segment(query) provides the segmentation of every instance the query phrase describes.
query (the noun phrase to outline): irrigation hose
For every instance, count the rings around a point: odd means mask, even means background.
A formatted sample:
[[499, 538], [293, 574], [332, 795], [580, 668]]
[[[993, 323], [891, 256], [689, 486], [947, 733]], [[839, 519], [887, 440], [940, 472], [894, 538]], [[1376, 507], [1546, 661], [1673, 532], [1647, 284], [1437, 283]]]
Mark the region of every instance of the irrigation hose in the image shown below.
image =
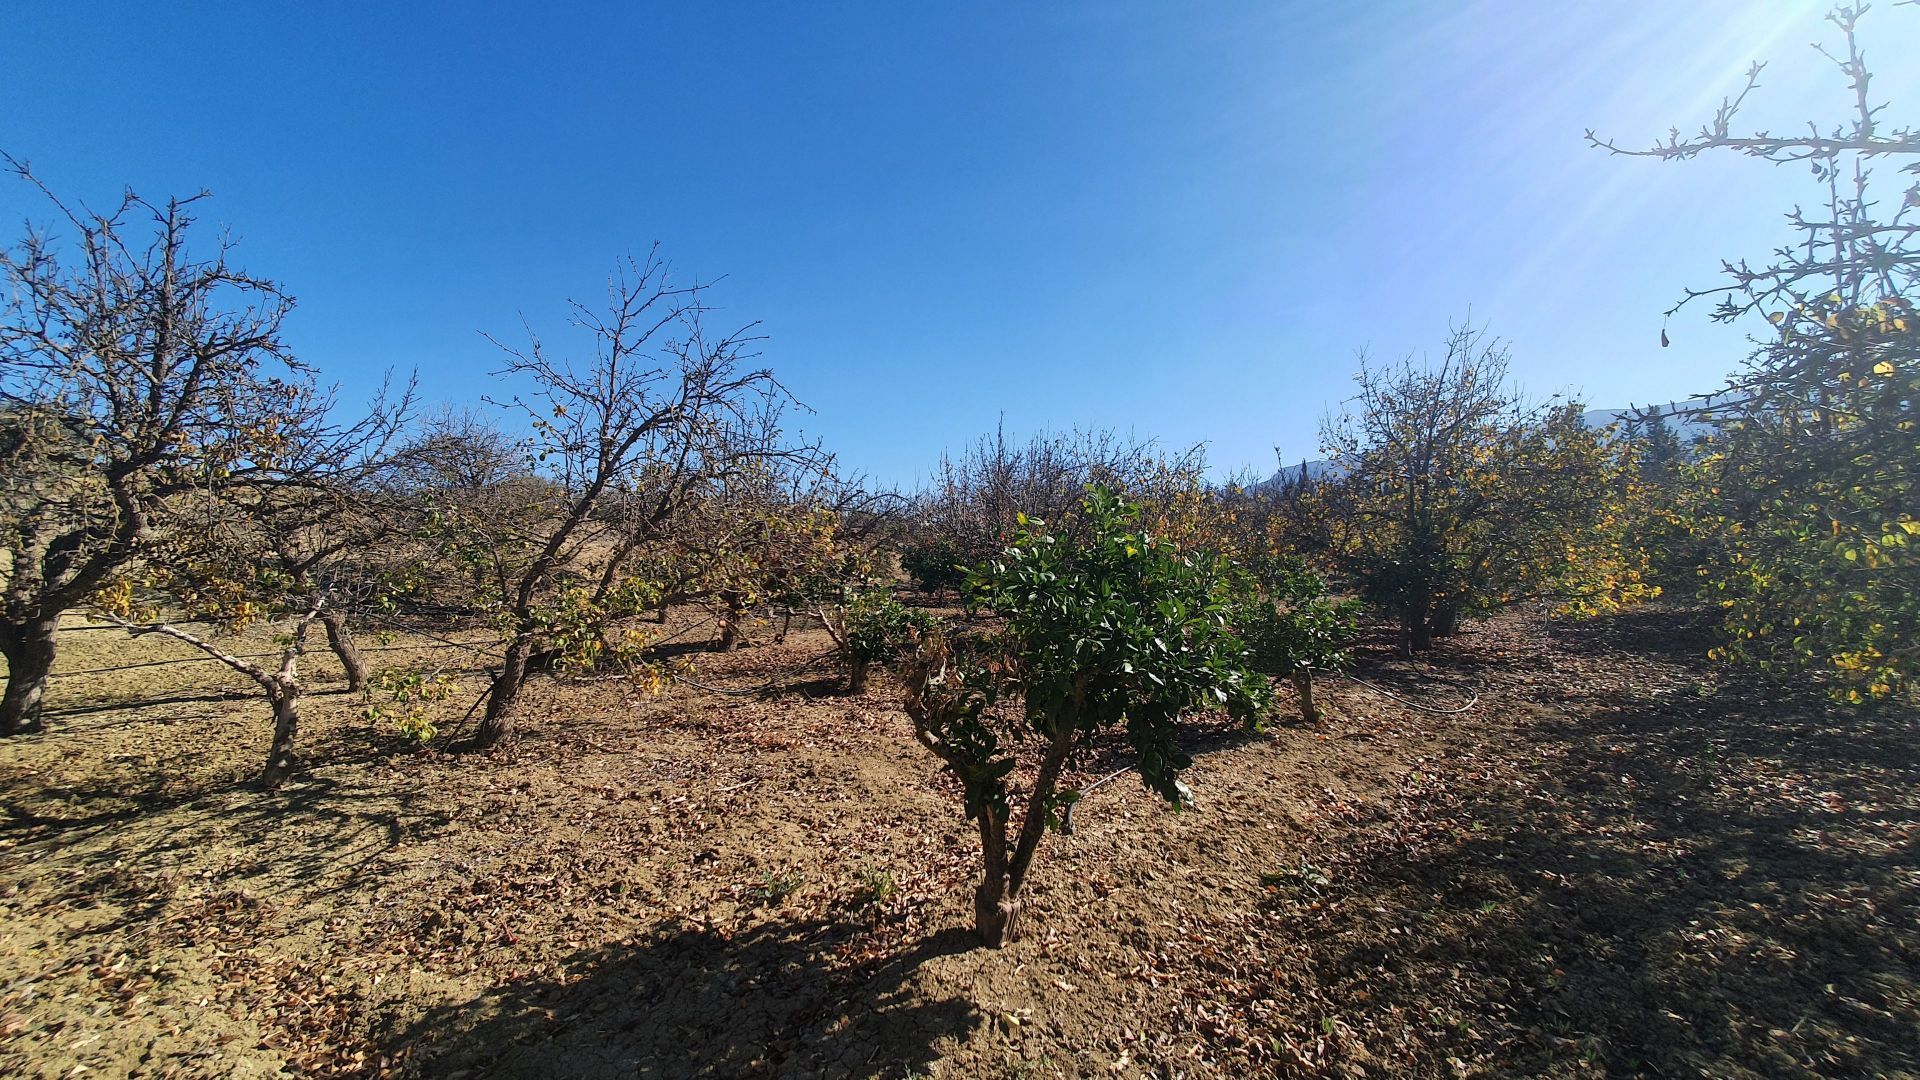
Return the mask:
[[1450, 708], [1439, 708], [1411, 700], [1361, 678], [1342, 671], [1330, 671], [1326, 669], [1314, 669], [1317, 673], [1334, 674], [1360, 685], [1380, 695], [1412, 709], [1433, 715], [1445, 716], [1456, 715], [1469, 711], [1477, 705], [1481, 694], [1487, 687], [1483, 676], [1480, 688], [1475, 690], [1465, 704]]
[[1112, 772], [1079, 791], [1077, 798], [1066, 807], [1061, 819], [1060, 830], [1064, 835], [1074, 835], [1074, 830], [1072, 820], [1073, 812], [1080, 800], [1107, 783], [1123, 775], [1132, 772], [1133, 768], [1129, 766]]

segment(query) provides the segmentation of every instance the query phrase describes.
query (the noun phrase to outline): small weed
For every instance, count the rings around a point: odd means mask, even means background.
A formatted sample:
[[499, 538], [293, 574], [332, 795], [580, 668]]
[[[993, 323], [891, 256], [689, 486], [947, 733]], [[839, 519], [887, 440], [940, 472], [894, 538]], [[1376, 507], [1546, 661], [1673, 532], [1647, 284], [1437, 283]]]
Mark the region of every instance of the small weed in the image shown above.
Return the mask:
[[856, 907], [865, 907], [885, 904], [897, 894], [897, 884], [891, 871], [881, 867], [869, 865], [859, 870], [858, 885], [854, 901]]
[[791, 872], [777, 874], [771, 871], [763, 871], [761, 875], [761, 883], [747, 891], [746, 895], [748, 899], [757, 904], [765, 906], [778, 905], [798, 890], [802, 883], [802, 879], [797, 873]]
[[400, 736], [421, 745], [431, 742], [439, 733], [433, 718], [431, 705], [449, 699], [458, 688], [454, 676], [445, 673], [425, 674], [397, 669], [391, 669], [377, 674], [364, 692], [366, 703], [362, 716], [370, 722], [387, 721]]
[[1290, 893], [1296, 896], [1319, 896], [1331, 885], [1331, 877], [1322, 869], [1303, 858], [1297, 866], [1260, 875], [1260, 883], [1270, 889]]

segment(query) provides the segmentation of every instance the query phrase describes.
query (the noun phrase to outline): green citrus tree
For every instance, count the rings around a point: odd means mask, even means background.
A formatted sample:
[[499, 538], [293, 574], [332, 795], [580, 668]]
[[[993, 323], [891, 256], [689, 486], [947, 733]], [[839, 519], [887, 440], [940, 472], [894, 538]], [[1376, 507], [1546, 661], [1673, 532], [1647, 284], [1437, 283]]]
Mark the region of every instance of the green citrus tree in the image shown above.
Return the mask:
[[937, 618], [925, 610], [904, 605], [882, 586], [847, 586], [836, 600], [820, 602], [815, 609], [846, 666], [848, 693], [857, 694], [865, 690], [868, 671], [874, 663], [895, 659], [908, 653], [920, 637], [936, 629]]
[[[1000, 618], [999, 626], [982, 638], [956, 642], [938, 633], [927, 635], [906, 667], [904, 705], [919, 738], [962, 783], [965, 813], [978, 825], [984, 856], [983, 878], [975, 893], [975, 926], [985, 944], [1003, 945], [1017, 933], [1021, 890], [1042, 837], [1078, 792], [1059, 789], [1060, 774], [1073, 754], [1099, 733], [1119, 728], [1136, 754], [1135, 767], [1147, 786], [1177, 807], [1191, 799], [1179, 776], [1192, 762], [1177, 740], [1182, 717], [1198, 709], [1223, 708], [1254, 724], [1267, 705], [1267, 680], [1250, 669], [1247, 646], [1231, 629], [1236, 577], [1222, 559], [1187, 552], [1141, 527], [1141, 509], [1106, 489], [1094, 489], [1083, 501], [1078, 539], [1065, 541], [1040, 522], [1023, 519], [1010, 547], [974, 570], [967, 583], [970, 600]], [[1031, 771], [1018, 791], [1023, 813], [1014, 827], [1015, 775], [1025, 762]], [[1037, 755], [1020, 753], [1037, 743]]]
[[1256, 670], [1292, 681], [1302, 721], [1317, 723], [1320, 715], [1313, 696], [1313, 672], [1336, 670], [1349, 663], [1347, 648], [1356, 634], [1358, 600], [1332, 596], [1325, 578], [1297, 557], [1269, 552], [1242, 558], [1239, 563], [1249, 582], [1243, 593], [1245, 604], [1235, 618], [1235, 627], [1248, 644]]

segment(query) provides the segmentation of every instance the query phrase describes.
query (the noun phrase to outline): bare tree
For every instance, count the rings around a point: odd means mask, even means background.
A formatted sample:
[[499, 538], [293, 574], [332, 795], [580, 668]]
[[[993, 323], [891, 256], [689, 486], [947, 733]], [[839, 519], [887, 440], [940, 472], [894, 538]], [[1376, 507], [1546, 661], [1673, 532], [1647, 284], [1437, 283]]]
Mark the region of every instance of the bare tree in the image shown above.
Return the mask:
[[[1920, 460], [1914, 437], [1920, 412], [1920, 128], [1894, 120], [1889, 102], [1875, 102], [1863, 21], [1868, 4], [1841, 4], [1826, 16], [1841, 36], [1838, 46], [1813, 45], [1845, 79], [1846, 93], [1836, 121], [1815, 120], [1784, 134], [1733, 129], [1745, 103], [1761, 86], [1761, 63], [1691, 139], [1676, 130], [1646, 149], [1628, 149], [1588, 132], [1591, 144], [1614, 153], [1678, 161], [1713, 152], [1808, 168], [1818, 191], [1815, 211], [1795, 207], [1786, 217], [1794, 238], [1760, 259], [1724, 260], [1720, 286], [1685, 290], [1667, 316], [1696, 301], [1712, 301], [1711, 318], [1724, 323], [1752, 320], [1754, 350], [1723, 393], [1690, 413], [1714, 425], [1697, 484], [1675, 489], [1688, 543], [1677, 549], [1723, 612], [1721, 655], [1773, 672], [1814, 675], [1845, 701], [1920, 697], [1920, 568], [1910, 554], [1920, 496]], [[1920, 8], [1907, 0], [1889, 17], [1912, 17]]]
[[[1724, 99], [1712, 118], [1690, 139], [1671, 128], [1666, 139], [1642, 149], [1630, 149], [1586, 131], [1588, 143], [1615, 154], [1682, 161], [1709, 152], [1732, 152], [1771, 163], [1808, 166], [1826, 194], [1823, 212], [1811, 215], [1796, 206], [1786, 217], [1799, 242], [1774, 250], [1772, 262], [1757, 266], [1744, 259], [1722, 263], [1727, 282], [1714, 288], [1686, 290], [1667, 315], [1698, 299], [1715, 298], [1714, 320], [1731, 323], [1758, 311], [1774, 318], [1832, 294], [1835, 307], [1858, 308], [1884, 297], [1910, 296], [1920, 281], [1920, 161], [1920, 129], [1883, 123], [1886, 104], [1874, 104], [1859, 23], [1869, 4], [1835, 6], [1827, 18], [1842, 34], [1840, 50], [1814, 45], [1848, 79], [1850, 114], [1833, 125], [1808, 124], [1804, 132], [1782, 135], [1764, 131], [1736, 135], [1732, 126], [1750, 95], [1759, 88], [1764, 62], [1751, 65], [1741, 91]], [[1873, 163], [1882, 160], [1908, 176], [1903, 191], [1875, 191]], [[1763, 368], [1751, 390], [1762, 391], [1783, 373]]]
[[530, 384], [524, 393], [498, 403], [521, 412], [533, 431], [525, 445], [528, 469], [541, 481], [528, 501], [539, 509], [500, 541], [513, 546], [514, 558], [499, 562], [494, 613], [505, 640], [502, 666], [493, 681], [476, 741], [489, 745], [511, 732], [511, 710], [529, 673], [545, 625], [541, 606], [559, 586], [586, 594], [614, 589], [622, 563], [645, 543], [663, 536], [677, 512], [713, 477], [767, 452], [763, 443], [740, 435], [757, 429], [787, 395], [769, 370], [744, 367], [754, 336], [752, 325], [714, 338], [704, 328], [703, 285], [674, 286], [656, 250], [643, 260], [628, 260], [610, 282], [606, 311], [572, 303], [572, 322], [592, 343], [592, 357], [578, 362], [556, 356], [533, 334], [525, 347], [501, 346], [508, 359], [500, 375]]
[[[352, 422], [336, 423], [333, 397], [306, 386], [280, 400], [269, 424], [253, 435], [248, 468], [231, 477], [209, 477], [203, 487], [167, 499], [155, 508], [156, 526], [129, 574], [116, 574], [90, 601], [94, 612], [137, 635], [157, 633], [190, 645], [261, 685], [273, 707], [274, 731], [262, 782], [275, 787], [292, 769], [301, 687], [297, 668], [313, 623], [324, 626], [352, 690], [365, 687], [368, 676], [351, 636], [348, 617], [385, 591], [383, 558], [398, 559], [394, 518], [381, 504], [379, 476], [392, 462], [386, 448], [408, 418], [412, 387], [392, 399], [383, 391], [364, 415]], [[252, 664], [213, 637], [184, 629], [184, 620], [212, 621], [234, 631], [257, 623], [285, 626], [278, 669]]]
[[149, 542], [157, 506], [219, 474], [230, 477], [255, 468], [251, 454], [271, 415], [255, 412], [295, 384], [277, 382], [271, 371], [299, 372], [281, 339], [281, 323], [294, 302], [275, 284], [230, 265], [231, 239], [220, 237], [208, 255], [196, 256], [189, 247], [193, 207], [207, 194], [155, 203], [128, 192], [111, 213], [96, 213], [56, 197], [18, 160], [6, 156], [11, 171], [41, 191], [73, 234], [74, 254], [65, 257], [51, 234], [33, 227], [0, 261], [7, 293], [0, 316], [0, 405], [5, 467], [0, 486], [0, 647], [10, 672], [0, 707], [0, 736], [37, 727], [61, 613], [80, 605]]
[[1204, 447], [1197, 445], [1168, 455], [1152, 440], [1137, 439], [1109, 431], [1079, 431], [1033, 437], [1023, 444], [1011, 439], [1002, 425], [956, 455], [943, 454], [934, 483], [916, 499], [917, 528], [902, 543], [902, 560], [923, 586], [934, 589], [956, 586], [962, 574], [956, 567], [970, 566], [997, 553], [1017, 533], [1020, 515], [1047, 522], [1064, 536], [1077, 536], [1082, 501], [1090, 486], [1103, 485], [1153, 505], [1174, 488], [1199, 489], [1204, 468]]

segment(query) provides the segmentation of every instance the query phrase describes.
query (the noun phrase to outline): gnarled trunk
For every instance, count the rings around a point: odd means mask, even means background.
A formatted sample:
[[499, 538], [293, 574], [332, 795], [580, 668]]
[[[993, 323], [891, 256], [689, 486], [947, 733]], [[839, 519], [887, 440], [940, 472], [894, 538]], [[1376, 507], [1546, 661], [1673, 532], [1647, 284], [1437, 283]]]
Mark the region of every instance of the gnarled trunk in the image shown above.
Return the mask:
[[274, 730], [265, 768], [262, 775], [262, 785], [269, 789], [276, 787], [291, 773], [294, 763], [292, 750], [298, 729], [298, 685], [292, 678], [282, 680], [268, 691], [273, 706]]
[[267, 789], [275, 788], [289, 775], [294, 765], [293, 746], [298, 731], [298, 661], [305, 651], [307, 636], [313, 621], [323, 614], [319, 601], [296, 625], [281, 655], [281, 663], [277, 672], [262, 667], [243, 657], [228, 652], [211, 642], [179, 627], [165, 622], [138, 624], [109, 613], [102, 613], [102, 617], [136, 635], [158, 633], [193, 646], [215, 660], [248, 677], [264, 690], [273, 706], [274, 730], [260, 784]]
[[329, 645], [341, 664], [347, 679], [349, 692], [358, 692], [366, 688], [369, 680], [367, 668], [348, 627], [345, 614], [338, 611], [326, 611], [321, 617]]
[[1296, 690], [1302, 721], [1308, 724], [1317, 724], [1321, 717], [1313, 699], [1313, 684], [1312, 673], [1309, 668], [1296, 668], [1293, 674], [1293, 682]]
[[985, 873], [975, 895], [976, 931], [984, 944], [997, 948], [1010, 944], [1018, 936], [1021, 907], [1020, 895], [1031, 861], [1046, 830], [1048, 816], [1058, 780], [1072, 746], [1072, 728], [1066, 728], [1053, 739], [1036, 774], [1017, 837], [1009, 851], [1007, 818], [990, 808], [984, 810], [979, 820], [984, 849]]
[[0, 699], [0, 737], [38, 731], [41, 727], [41, 709], [47, 683], [56, 655], [57, 618], [52, 620], [34, 620], [22, 624], [0, 626], [0, 655], [4, 655], [8, 667], [6, 688]]
[[510, 710], [526, 678], [532, 649], [532, 639], [523, 636], [514, 640], [507, 650], [502, 670], [492, 684], [484, 717], [475, 734], [475, 743], [482, 747], [491, 746], [511, 732]]
[[982, 814], [979, 823], [985, 859], [984, 875], [975, 892], [975, 930], [983, 944], [995, 948], [1004, 947], [1014, 941], [1020, 904], [1013, 896], [1009, 880], [1007, 853], [1007, 822], [1004, 816], [990, 811]]
[[1402, 608], [1403, 645], [1408, 654], [1424, 651], [1430, 648], [1432, 643], [1432, 628], [1430, 620], [1430, 598], [1422, 593], [1408, 598]]
[[744, 596], [735, 592], [721, 592], [719, 597], [723, 604], [718, 641], [716, 647], [718, 651], [727, 652], [746, 644], [742, 628], [746, 610]]

